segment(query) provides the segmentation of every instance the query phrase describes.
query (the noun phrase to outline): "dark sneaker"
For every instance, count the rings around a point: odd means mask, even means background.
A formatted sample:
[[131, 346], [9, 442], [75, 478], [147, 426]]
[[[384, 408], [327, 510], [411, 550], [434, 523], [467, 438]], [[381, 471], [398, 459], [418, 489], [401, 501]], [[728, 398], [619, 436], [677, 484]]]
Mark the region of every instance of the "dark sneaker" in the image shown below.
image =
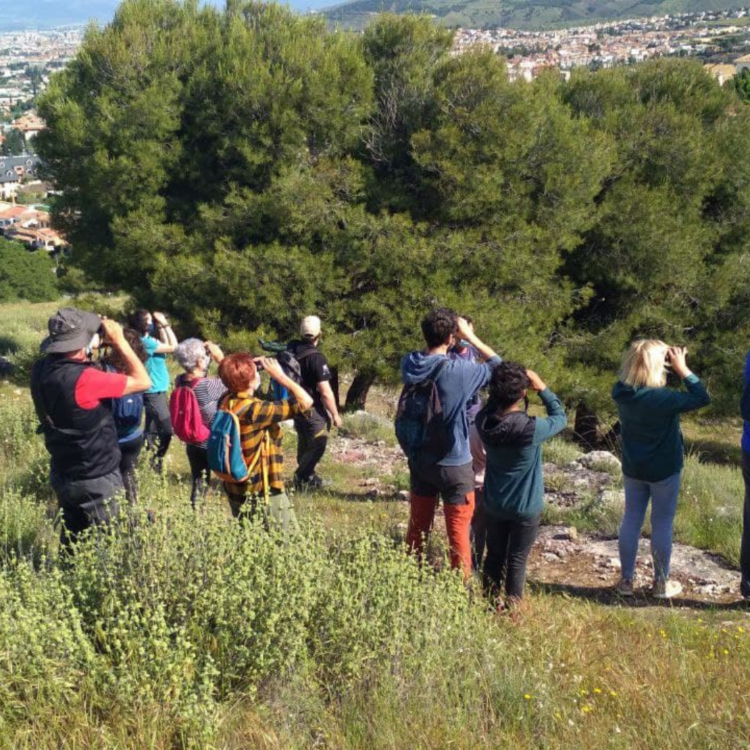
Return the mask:
[[615, 591], [620, 595], [626, 597], [631, 597], [634, 595], [634, 591], [633, 580], [629, 579], [621, 578], [616, 586]]
[[326, 485], [320, 478], [314, 475], [308, 479], [304, 480], [295, 476], [294, 481], [294, 486], [297, 491], [302, 492], [313, 492], [322, 488]]

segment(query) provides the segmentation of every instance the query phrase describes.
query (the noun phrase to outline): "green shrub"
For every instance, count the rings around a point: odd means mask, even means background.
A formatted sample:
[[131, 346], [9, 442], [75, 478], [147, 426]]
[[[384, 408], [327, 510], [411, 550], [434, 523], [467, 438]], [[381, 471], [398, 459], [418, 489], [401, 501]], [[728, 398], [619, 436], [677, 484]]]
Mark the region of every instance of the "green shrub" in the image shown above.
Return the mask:
[[556, 437], [543, 445], [543, 460], [558, 466], [564, 466], [578, 459], [583, 453], [575, 444], [560, 437]]
[[0, 489], [0, 563], [15, 558], [23, 558], [30, 557], [38, 563], [55, 536], [45, 506], [32, 498], [10, 489]]
[[343, 415], [343, 424], [339, 431], [343, 436], [363, 439], [365, 442], [373, 443], [382, 441], [388, 445], [396, 445], [396, 439], [392, 422], [381, 417], [365, 412], [359, 412], [352, 414]]
[[744, 485], [740, 470], [735, 467], [700, 463], [697, 457], [690, 456], [686, 461], [675, 526], [675, 535], [681, 541], [719, 553], [734, 565], [738, 565], [742, 526], [742, 518], [744, 498]]
[[22, 245], [0, 238], [0, 302], [7, 302], [22, 299], [32, 302], [40, 302], [57, 299], [58, 294], [54, 262], [45, 251], [29, 251]]
[[[0, 593], [4, 593], [12, 616], [0, 621], [0, 643], [10, 642], [14, 653], [22, 651], [23, 635], [42, 618], [65, 610], [52, 648], [46, 653], [32, 642], [29, 663], [11, 680], [6, 679], [7, 662], [0, 659], [0, 684], [5, 685], [0, 717], [9, 726], [19, 726], [18, 705], [32, 712], [50, 703], [53, 689], [64, 681], [70, 689], [82, 685], [81, 665], [86, 662], [91, 689], [117, 707], [160, 703], [192, 741], [209, 741], [217, 703], [239, 692], [251, 696], [266, 682], [288, 675], [326, 686], [328, 700], [341, 698], [363, 681], [375, 683], [391, 673], [407, 683], [427, 671], [435, 676], [445, 656], [445, 643], [477, 628], [481, 611], [472, 605], [457, 574], [448, 571], [438, 574], [422, 569], [387, 537], [365, 533], [357, 537], [332, 538], [319, 529], [309, 528], [291, 544], [253, 523], [240, 524], [217, 510], [207, 509], [198, 522], [190, 508], [171, 508], [153, 524], [133, 515], [106, 532], [90, 534], [80, 545], [73, 564], [32, 569], [27, 563], [12, 563], [0, 574]], [[481, 669], [485, 657], [476, 643], [465, 650], [466, 670]], [[34, 698], [27, 687], [35, 677], [44, 678], [47, 688]], [[57, 647], [67, 649], [62, 660]]]

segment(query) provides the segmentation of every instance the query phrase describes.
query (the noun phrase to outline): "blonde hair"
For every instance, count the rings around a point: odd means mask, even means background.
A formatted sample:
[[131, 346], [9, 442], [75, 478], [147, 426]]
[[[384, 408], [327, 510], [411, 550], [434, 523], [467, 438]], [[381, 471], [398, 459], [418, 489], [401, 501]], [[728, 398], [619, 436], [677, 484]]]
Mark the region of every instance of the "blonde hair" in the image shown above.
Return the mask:
[[643, 387], [665, 387], [667, 375], [666, 364], [666, 357], [669, 347], [662, 340], [649, 339], [634, 341], [626, 353], [623, 359], [619, 377], [621, 382], [634, 388]]

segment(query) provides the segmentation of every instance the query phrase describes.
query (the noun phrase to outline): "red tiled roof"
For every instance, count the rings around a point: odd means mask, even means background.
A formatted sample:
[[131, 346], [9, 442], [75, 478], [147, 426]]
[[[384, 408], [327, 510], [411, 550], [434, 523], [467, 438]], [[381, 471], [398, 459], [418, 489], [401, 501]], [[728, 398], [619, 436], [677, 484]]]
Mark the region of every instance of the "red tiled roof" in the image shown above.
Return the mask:
[[4, 219], [8, 219], [19, 218], [28, 212], [28, 208], [25, 206], [13, 206], [3, 211], [0, 211], [0, 220]]

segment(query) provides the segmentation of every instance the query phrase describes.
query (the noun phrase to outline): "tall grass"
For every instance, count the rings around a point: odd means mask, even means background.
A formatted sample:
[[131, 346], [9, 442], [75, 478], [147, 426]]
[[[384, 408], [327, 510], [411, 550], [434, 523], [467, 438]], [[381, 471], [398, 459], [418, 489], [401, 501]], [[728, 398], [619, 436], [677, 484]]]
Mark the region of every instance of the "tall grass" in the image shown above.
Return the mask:
[[[224, 499], [214, 494], [195, 513], [189, 507], [185, 459], [176, 445], [165, 477], [142, 468], [139, 508], [126, 512], [117, 524], [84, 540], [73, 559], [60, 557], [54, 525], [55, 505], [46, 483], [47, 460], [26, 391], [0, 387], [0, 749], [110, 748], [120, 750], [194, 748], [204, 750], [344, 748], [367, 750], [473, 748], [738, 748], [750, 746], [750, 643], [744, 616], [731, 610], [699, 612], [602, 607], [565, 593], [531, 593], [517, 622], [495, 615], [476, 587], [467, 591], [455, 573], [420, 566], [404, 552], [395, 529], [407, 510], [401, 502], [353, 502], [349, 483], [375, 473], [401, 486], [388, 467], [336, 467], [329, 453], [333, 492], [299, 498], [304, 531], [288, 540], [253, 523], [239, 524], [228, 515]], [[687, 462], [677, 533], [734, 559], [738, 543], [741, 480], [736, 470], [703, 465], [692, 459]], [[361, 415], [346, 419], [350, 436], [389, 447], [394, 441], [386, 424]], [[29, 347], [38, 341], [38, 311], [19, 310]], [[579, 452], [561, 440], [552, 442], [547, 459], [568, 464]]]
[[742, 747], [731, 743], [750, 732], [748, 636], [741, 621], [727, 624], [727, 615], [695, 619], [664, 611], [646, 615], [548, 595], [532, 596], [520, 625], [494, 617], [480, 597], [468, 595], [455, 574], [422, 569], [387, 537], [370, 532], [340, 535], [310, 524], [293, 543], [250, 523], [240, 525], [214, 508], [197, 515], [175, 503], [152, 524], [138, 516], [84, 542], [73, 561], [13, 555], [0, 568], [0, 747], [227, 748], [232, 747], [329, 748], [622, 747]]

